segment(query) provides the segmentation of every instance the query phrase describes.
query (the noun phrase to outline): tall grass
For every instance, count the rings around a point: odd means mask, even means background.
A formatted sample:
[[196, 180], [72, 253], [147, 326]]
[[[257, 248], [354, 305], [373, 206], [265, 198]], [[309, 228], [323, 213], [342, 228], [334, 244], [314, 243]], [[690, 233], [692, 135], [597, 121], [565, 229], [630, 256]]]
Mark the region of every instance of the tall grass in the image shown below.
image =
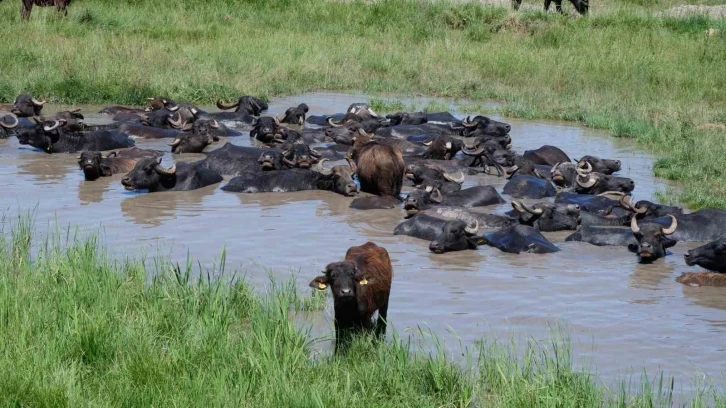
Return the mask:
[[[646, 385], [635, 393], [624, 387], [610, 392], [591, 375], [573, 368], [567, 341], [544, 347], [532, 342], [522, 356], [513, 351], [516, 347], [481, 346], [462, 363], [453, 362], [441, 346], [426, 354], [395, 334], [383, 345], [366, 338], [358, 339], [346, 356], [313, 355], [309, 330], [297, 328], [289, 312], [298, 307], [290, 285], [273, 285], [268, 292], [257, 292], [240, 279], [190, 278], [192, 262], [183, 267], [159, 259], [157, 273], [151, 277], [143, 260], [112, 261], [96, 238], [81, 239], [69, 230], [34, 243], [32, 224], [26, 216], [0, 238], [0, 296], [0, 406], [176, 406], [325, 407], [329, 406], [376, 407], [446, 406], [543, 407], [663, 406], [663, 386]], [[692, 406], [726, 406], [723, 399], [712, 389], [703, 387]]]
[[[270, 96], [314, 90], [360, 90], [372, 93], [405, 93], [500, 101], [502, 114], [521, 117], [562, 119], [611, 130], [614, 136], [633, 138], [662, 158], [655, 167], [655, 175], [684, 182], [683, 202], [694, 207], [726, 207], [726, 146], [722, 142], [726, 129], [700, 126], [726, 121], [726, 21], [697, 16], [661, 17], [655, 13], [680, 2], [676, 0], [619, 0], [594, 2], [591, 16], [583, 18], [541, 12], [539, 0], [526, 1], [531, 10], [516, 12], [504, 8], [464, 2], [399, 0], [357, 1], [299, 0], [240, 1], [224, 0], [176, 0], [164, 3], [148, 0], [88, 1], [74, 1], [68, 18], [58, 18], [52, 10], [36, 8], [30, 22], [20, 22], [17, 2], [0, 2], [4, 23], [0, 29], [0, 100], [11, 101], [19, 92], [30, 92], [63, 103], [142, 103], [146, 96], [164, 94], [185, 102], [209, 103], [246, 94]], [[710, 28], [721, 29], [721, 34], [710, 37], [705, 32]]]

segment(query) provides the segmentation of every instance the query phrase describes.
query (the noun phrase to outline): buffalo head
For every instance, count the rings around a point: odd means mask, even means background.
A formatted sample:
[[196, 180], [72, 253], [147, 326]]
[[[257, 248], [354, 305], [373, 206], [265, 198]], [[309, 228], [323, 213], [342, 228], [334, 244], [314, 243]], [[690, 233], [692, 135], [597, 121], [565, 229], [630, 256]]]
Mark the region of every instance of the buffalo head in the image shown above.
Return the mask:
[[221, 100], [217, 102], [217, 107], [222, 110], [235, 109], [235, 112], [259, 117], [262, 111], [268, 109], [268, 105], [261, 99], [251, 96], [241, 96], [236, 103], [232, 103], [230, 104], [222, 102]]
[[507, 123], [496, 121], [484, 116], [478, 115], [473, 120], [468, 117], [461, 122], [461, 126], [452, 123], [451, 125], [452, 129], [460, 131], [460, 135], [465, 137], [488, 136], [505, 136], [510, 132], [511, 126]]
[[217, 121], [213, 119], [201, 119], [194, 122], [191, 126], [192, 133], [183, 133], [176, 137], [170, 145], [172, 153], [178, 154], [183, 153], [201, 153], [206, 147], [214, 142], [220, 139], [213, 134], [214, 130], [219, 128]]
[[469, 249], [476, 249], [478, 245], [485, 245], [485, 238], [475, 235], [478, 231], [479, 225], [477, 220], [472, 226], [467, 225], [465, 221], [461, 220], [450, 220], [444, 224], [440, 235], [435, 240], [430, 243], [429, 248], [432, 252], [439, 254], [452, 251], [459, 251]]
[[578, 205], [572, 204], [559, 204], [537, 203], [530, 207], [522, 202], [516, 200], [512, 202], [512, 206], [517, 213], [520, 224], [531, 226], [536, 230], [546, 232], [551, 231], [572, 230], [576, 230], [579, 224], [580, 218], [580, 210]]
[[33, 119], [36, 123], [34, 127], [18, 133], [17, 137], [21, 145], [28, 145], [42, 150], [48, 153], [52, 153], [52, 146], [60, 140], [62, 127], [65, 125], [66, 121], [62, 119], [50, 121], [43, 121], [39, 118], [35, 117]]
[[723, 237], [709, 243], [686, 252], [684, 259], [688, 266], [698, 265], [706, 269], [721, 273], [726, 273], [726, 237]]
[[675, 245], [676, 241], [668, 237], [676, 231], [678, 224], [676, 218], [670, 215], [672, 222], [670, 228], [663, 228], [660, 224], [652, 222], [643, 222], [639, 225], [637, 217], [631, 217], [631, 229], [638, 244], [630, 244], [628, 248], [632, 252], [637, 253], [640, 263], [648, 263], [665, 256], [667, 249]]
[[159, 186], [169, 183], [175, 183], [176, 173], [176, 164], [169, 168], [165, 168], [161, 166], [162, 158], [143, 158], [138, 161], [134, 167], [121, 181], [123, 186], [130, 191], [140, 189], [147, 189], [151, 191], [157, 190]]
[[20, 94], [15, 100], [13, 106], [12, 113], [13, 113], [20, 117], [31, 117], [39, 115], [43, 107], [46, 102], [45, 100], [39, 100], [34, 98], [28, 94]]

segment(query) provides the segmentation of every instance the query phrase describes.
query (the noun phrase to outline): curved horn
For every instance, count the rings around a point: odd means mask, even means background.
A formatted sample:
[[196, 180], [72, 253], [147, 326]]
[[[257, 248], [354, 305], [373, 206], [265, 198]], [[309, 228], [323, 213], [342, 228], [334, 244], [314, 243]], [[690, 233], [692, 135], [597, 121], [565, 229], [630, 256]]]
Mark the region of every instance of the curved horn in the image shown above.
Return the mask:
[[631, 229], [633, 233], [638, 234], [640, 233], [640, 229], [637, 222], [637, 217], [632, 217], [631, 220]]
[[324, 168], [324, 162], [328, 160], [329, 159], [323, 159], [319, 161], [314, 170], [323, 175], [328, 175], [332, 174], [332, 170], [328, 170]]
[[283, 156], [283, 162], [289, 166], [293, 168], [296, 166], [296, 162], [290, 160]]
[[333, 122], [333, 118], [332, 117], [328, 117], [327, 116], [326, 121], [331, 127], [341, 127], [344, 125], [340, 124], [337, 124]]
[[31, 98], [31, 101], [34, 105], [39, 106], [43, 106], [46, 102], [46, 100], [38, 101], [37, 99], [33, 98]]
[[[665, 235], [672, 235], [676, 230], [678, 226], [678, 224], [677, 220], [673, 215], [669, 215], [672, 221], [671, 225], [668, 229], [661, 228], [662, 233]], [[633, 217], [634, 220], [637, 217]]]
[[167, 169], [164, 168], [160, 166], [160, 164], [156, 166], [155, 165], [155, 169], [158, 174], [163, 175], [174, 175], [176, 171], [176, 164], [174, 164], [171, 168]]
[[632, 197], [624, 195], [619, 201], [620, 205], [625, 209], [640, 215], [646, 214], [648, 210], [647, 208], [637, 208]]
[[540, 173], [539, 172], [537, 169], [533, 169], [535, 170], [533, 171], [536, 177], [541, 178], [539, 179], [544, 179], [547, 177], [545, 177]]
[[576, 169], [577, 173], [584, 176], [592, 172], [593, 169], [591, 164], [588, 162], [579, 162]]
[[215, 118], [212, 123], [211, 122], [210, 127], [214, 129], [218, 129], [219, 128], [219, 124], [216, 120]]
[[276, 125], [280, 126], [281, 124], [280, 120], [276, 114], [274, 117], [273, 117], [276, 124]]
[[625, 196], [625, 193], [618, 191], [607, 191], [596, 195], [599, 196], [603, 197], [608, 196], [612, 196], [621, 197], [621, 198]]
[[175, 111], [179, 110], [179, 106], [180, 105], [176, 104], [173, 106], [165, 108], [171, 112], [177, 112]]
[[371, 116], [376, 118], [380, 116], [371, 108], [369, 106], [367, 109], [368, 111]]
[[425, 146], [431, 146], [433, 142], [434, 141], [429, 141], [427, 142], [422, 142], [422, 145]]
[[[350, 158], [346, 158], [346, 160], [348, 163], [349, 167], [350, 167], [352, 172], [355, 173], [357, 172], [357, 166], [354, 160]], [[324, 158], [323, 160], [325, 160]]]
[[146, 99], [149, 101], [152, 101], [156, 98], [152, 97], [147, 97]]
[[310, 155], [315, 158], [318, 159], [320, 159], [322, 156], [322, 154], [316, 150], [311, 148], [310, 151]]
[[[7, 114], [3, 117], [3, 121], [0, 121], [0, 126], [1, 126], [7, 129], [11, 129], [15, 128], [19, 124], [19, 120], [17, 116], [11, 113], [8, 114]], [[10, 117], [15, 120], [12, 124], [8, 124], [4, 122], [5, 117]]]
[[66, 123], [66, 121], [61, 119], [62, 120], [55, 120], [53, 126], [44, 126], [43, 129], [44, 131], [49, 132], [53, 131], [60, 127], [61, 126]]
[[464, 183], [465, 178], [465, 174], [464, 176], [463, 172], [459, 171], [460, 176], [459, 177], [455, 177], [446, 172], [443, 173], [443, 176], [446, 180], [460, 184]]
[[237, 103], [227, 104], [221, 101], [223, 100], [218, 100], [216, 104], [217, 107], [222, 110], [227, 110], [235, 108], [238, 106], [239, 106], [239, 101], [235, 102]]
[[512, 204], [513, 208], [518, 211], [524, 213], [522, 212], [527, 212], [534, 215], [540, 215], [544, 212], [542, 208], [533, 209], [529, 207], [522, 202], [514, 200], [513, 199]]
[[361, 127], [358, 131], [359, 134], [363, 136], [370, 137], [368, 138], [372, 138], [376, 135], [367, 132], [362, 128]]
[[557, 162], [559, 163], [555, 163], [557, 164], [553, 166], [551, 170], [551, 174], [554, 174], [557, 170], [561, 163], [562, 162]]
[[472, 156], [479, 156], [483, 154], [485, 150], [484, 145], [480, 144], [478, 148], [472, 150], [467, 147], [466, 146], [462, 147], [462, 151], [465, 155]]
[[461, 122], [464, 127], [471, 128], [475, 127], [479, 124], [478, 123], [474, 122], [471, 122], [470, 117], [470, 116], [468, 116]]
[[590, 188], [594, 186], [596, 184], [597, 180], [591, 176], [589, 174], [588, 177], [588, 181], [586, 182], [582, 182], [578, 176], [576, 179], [576, 181], [579, 186], [583, 188]]
[[474, 226], [471, 226], [471, 228], [468, 224], [465, 228], [465, 231], [467, 234], [474, 235], [478, 232], [479, 227], [479, 223], [477, 219], [473, 220], [475, 221]]
[[175, 138], [172, 143], [169, 144], [169, 146], [174, 147], [180, 144], [181, 143], [181, 139], [177, 138]]
[[[181, 129], [184, 125], [180, 114], [176, 114], [167, 118], [168, 123], [174, 127], [174, 128]], [[175, 116], [179, 119], [175, 120], [174, 121], [174, 116]]]
[[181, 130], [185, 131], [189, 131], [189, 130], [193, 129], [193, 123], [191, 123], [187, 121], [185, 121], [181, 129]]

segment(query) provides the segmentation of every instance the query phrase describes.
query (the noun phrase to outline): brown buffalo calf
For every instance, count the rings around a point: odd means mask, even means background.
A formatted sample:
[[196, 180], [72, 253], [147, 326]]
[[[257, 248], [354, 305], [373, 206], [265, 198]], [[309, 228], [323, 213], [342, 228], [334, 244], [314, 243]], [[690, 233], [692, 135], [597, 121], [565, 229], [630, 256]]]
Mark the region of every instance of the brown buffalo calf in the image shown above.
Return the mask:
[[[387, 250], [371, 242], [349, 248], [343, 262], [337, 262], [327, 265], [323, 271], [324, 275], [319, 276], [311, 281], [310, 286], [319, 290], [325, 290], [330, 287], [334, 300], [335, 335], [336, 339], [335, 348], [336, 353], [343, 347], [348, 346], [354, 333], [364, 331], [374, 331], [379, 338], [385, 336], [388, 305], [393, 274], [391, 262]], [[373, 324], [372, 317], [377, 310], [378, 316], [377, 322]]]
[[722, 287], [726, 286], [726, 274], [721, 273], [703, 272], [687, 272], [676, 278], [676, 281], [685, 285], [694, 287], [709, 286]]
[[400, 150], [392, 146], [374, 140], [367, 143], [354, 146], [350, 153], [351, 158], [355, 161], [357, 170], [356, 169], [362, 191], [378, 195], [385, 195], [400, 198], [405, 170], [405, 164]]

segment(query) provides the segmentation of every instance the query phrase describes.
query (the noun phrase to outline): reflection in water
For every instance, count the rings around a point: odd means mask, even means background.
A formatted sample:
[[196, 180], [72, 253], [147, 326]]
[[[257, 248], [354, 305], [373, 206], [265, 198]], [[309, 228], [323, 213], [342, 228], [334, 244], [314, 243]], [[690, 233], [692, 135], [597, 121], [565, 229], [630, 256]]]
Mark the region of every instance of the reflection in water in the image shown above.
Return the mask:
[[[597, 350], [592, 360], [598, 372], [611, 379], [631, 368], [691, 378], [695, 367], [712, 376], [723, 371], [723, 337], [726, 330], [726, 288], [687, 288], [673, 280], [683, 272], [694, 271], [683, 264], [682, 254], [699, 243], [679, 244], [671, 249], [673, 254], [650, 265], [637, 265], [637, 258], [625, 248], [599, 248], [587, 244], [563, 242], [568, 233], [544, 234], [563, 251], [548, 255], [506, 254], [487, 246], [471, 251], [433, 255], [428, 249], [429, 242], [391, 234], [395, 226], [404, 219], [402, 209], [362, 211], [348, 208], [352, 199], [329, 192], [302, 192], [286, 194], [240, 194], [221, 191], [218, 185], [191, 192], [127, 193], [120, 184], [121, 175], [86, 183], [73, 155], [44, 153], [19, 147], [16, 139], [0, 142], [0, 183], [3, 193], [0, 207], [25, 210], [38, 203], [38, 225], [78, 225], [93, 233], [101, 226], [110, 248], [126, 254], [171, 253], [175, 260], [183, 261], [188, 251], [204, 265], [210, 266], [225, 247], [229, 270], [237, 268], [254, 284], [268, 285], [270, 270], [277, 278], [288, 278], [291, 271], [299, 272], [298, 287], [307, 292], [307, 283], [327, 263], [342, 259], [348, 247], [372, 240], [388, 249], [394, 264], [395, 275], [388, 318], [399, 333], [423, 325], [444, 338], [450, 348], [469, 345], [483, 337], [546, 338], [547, 323], [563, 320], [572, 328], [574, 355], [590, 354], [593, 339]], [[621, 175], [636, 180], [636, 199], [653, 199], [655, 192], [674, 187], [652, 176], [653, 159], [635, 149], [629, 141], [609, 138], [604, 134], [569, 124], [506, 119], [511, 124], [514, 149], [520, 152], [549, 144], [557, 145], [574, 158], [589, 154], [620, 160], [625, 164]], [[365, 95], [316, 93], [271, 102], [269, 114], [279, 114], [303, 101], [311, 107], [310, 115], [343, 111], [350, 103], [368, 101]], [[501, 191], [504, 178], [467, 176], [464, 187], [489, 183]], [[323, 324], [319, 334], [330, 335], [330, 316], [316, 311], [303, 318]], [[138, 147], [168, 151], [167, 140], [136, 140]], [[163, 162], [198, 160], [204, 155], [165, 156]], [[229, 139], [235, 144], [247, 146], [255, 142], [246, 136]], [[109, 119], [89, 113], [86, 121], [98, 123]], [[500, 214], [512, 208], [508, 203], [490, 210]], [[698, 344], [697, 353], [683, 354]], [[83, 113], [98, 111], [97, 107], [87, 107]]]
[[176, 219], [181, 216], [188, 217], [198, 217], [200, 211], [203, 211], [202, 204], [204, 197], [209, 196], [220, 186], [214, 185], [202, 189], [185, 192], [163, 192], [151, 193], [127, 192], [128, 197], [121, 201], [121, 210], [124, 216], [130, 219], [136, 224], [140, 224], [154, 226], [159, 226], [165, 221], [171, 219]]

